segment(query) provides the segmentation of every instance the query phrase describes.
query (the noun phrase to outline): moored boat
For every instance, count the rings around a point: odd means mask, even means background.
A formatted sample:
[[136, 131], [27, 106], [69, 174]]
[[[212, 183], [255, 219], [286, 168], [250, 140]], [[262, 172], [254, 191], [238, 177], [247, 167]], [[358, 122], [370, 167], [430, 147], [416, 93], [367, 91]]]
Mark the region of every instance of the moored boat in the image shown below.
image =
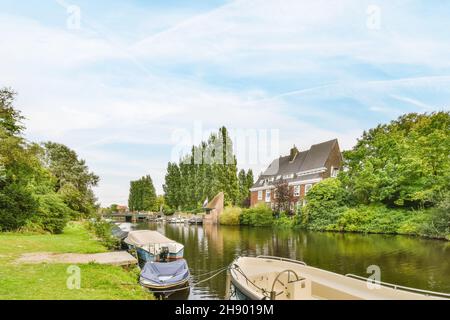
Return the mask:
[[160, 233], [156, 231], [144, 230], [140, 230], [136, 231], [131, 231], [124, 241], [129, 247], [129, 249], [135, 249], [139, 260], [144, 263], [151, 261], [158, 262], [162, 262], [179, 259], [183, 258], [184, 250], [184, 246], [177, 242], [164, 236]]
[[144, 287], [153, 290], [167, 290], [185, 286], [188, 283], [190, 274], [186, 260], [182, 259], [176, 261], [163, 263], [153, 262], [147, 262], [141, 272], [139, 282]]
[[317, 268], [308, 266], [303, 262], [284, 258], [265, 256], [257, 257], [239, 257], [230, 266], [231, 283], [234, 288], [236, 298], [240, 300], [358, 300], [417, 300], [440, 299], [450, 299], [450, 294], [427, 291], [379, 282], [375, 283], [368, 282], [368, 280], [354, 275], [342, 275]]
[[200, 226], [203, 222], [203, 218], [201, 217], [193, 217], [189, 219], [188, 222], [190, 224], [200, 224]]

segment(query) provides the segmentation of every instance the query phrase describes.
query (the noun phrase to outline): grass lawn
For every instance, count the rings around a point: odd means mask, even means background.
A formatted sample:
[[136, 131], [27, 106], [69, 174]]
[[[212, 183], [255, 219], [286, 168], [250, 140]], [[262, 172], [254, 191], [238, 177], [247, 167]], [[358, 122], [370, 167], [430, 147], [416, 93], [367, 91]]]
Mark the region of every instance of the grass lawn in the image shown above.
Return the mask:
[[0, 299], [42, 299], [46, 300], [103, 299], [153, 299], [152, 295], [148, 293], [137, 283], [138, 271], [134, 268], [127, 270], [123, 267], [92, 264], [79, 265], [81, 278], [81, 288], [70, 290], [66, 284], [70, 275], [67, 270], [70, 265], [58, 264], [18, 264], [14, 262], [22, 253], [41, 252], [70, 253], [98, 253], [107, 251], [103, 245], [92, 237], [81, 223], [70, 223], [62, 235], [39, 235], [15, 233], [0, 233]]

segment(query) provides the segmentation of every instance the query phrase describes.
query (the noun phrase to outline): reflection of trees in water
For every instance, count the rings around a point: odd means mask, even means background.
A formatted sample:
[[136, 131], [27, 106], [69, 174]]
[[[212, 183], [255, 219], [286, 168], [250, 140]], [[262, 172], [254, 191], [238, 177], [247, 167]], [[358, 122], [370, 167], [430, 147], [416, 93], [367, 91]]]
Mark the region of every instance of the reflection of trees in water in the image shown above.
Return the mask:
[[[450, 292], [450, 242], [423, 239], [403, 236], [350, 234], [351, 233], [309, 232], [297, 230], [247, 227], [217, 226], [211, 226], [160, 225], [160, 227], [146, 226], [145, 228], [158, 229], [168, 237], [185, 244], [185, 256], [193, 276], [221, 268], [230, 264], [236, 256], [243, 255], [247, 256], [268, 255], [278, 256], [301, 260], [310, 265], [342, 274], [351, 273], [367, 276], [366, 270], [369, 265], [378, 265], [381, 269], [383, 281], [430, 290]], [[201, 295], [209, 297], [223, 297], [225, 290], [225, 273], [204, 284], [200, 289], [204, 291]], [[199, 296], [199, 288], [195, 288], [195, 294]]]

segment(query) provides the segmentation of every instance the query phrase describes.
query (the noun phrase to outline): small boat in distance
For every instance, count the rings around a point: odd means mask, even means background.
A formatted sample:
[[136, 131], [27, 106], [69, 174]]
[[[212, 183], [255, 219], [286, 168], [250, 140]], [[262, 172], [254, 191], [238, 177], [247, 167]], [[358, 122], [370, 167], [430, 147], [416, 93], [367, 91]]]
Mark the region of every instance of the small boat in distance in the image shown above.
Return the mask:
[[190, 224], [199, 224], [199, 225], [203, 224], [203, 218], [201, 217], [193, 217], [189, 219], [188, 222]]
[[129, 247], [129, 249], [135, 249], [139, 260], [144, 263], [151, 261], [156, 262], [164, 262], [183, 258], [184, 250], [184, 246], [181, 244], [164, 236], [160, 233], [156, 231], [144, 230], [130, 231], [124, 241]]
[[181, 259], [176, 261], [163, 263], [151, 262], [146, 263], [140, 275], [140, 284], [144, 287], [153, 290], [167, 290], [185, 286], [188, 283], [190, 274], [186, 260]]
[[421, 300], [450, 299], [450, 294], [434, 292], [404, 287], [380, 282], [370, 284], [367, 279], [352, 275], [342, 275], [317, 268], [308, 266], [303, 262], [284, 258], [267, 256], [257, 257], [239, 257], [230, 265], [230, 279], [237, 300]]

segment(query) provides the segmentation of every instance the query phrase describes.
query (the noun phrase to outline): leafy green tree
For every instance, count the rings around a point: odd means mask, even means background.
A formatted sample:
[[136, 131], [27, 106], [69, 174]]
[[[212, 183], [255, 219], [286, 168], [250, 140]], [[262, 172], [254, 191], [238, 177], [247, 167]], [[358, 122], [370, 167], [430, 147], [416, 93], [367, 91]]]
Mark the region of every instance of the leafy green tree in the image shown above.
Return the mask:
[[329, 178], [318, 183], [310, 189], [306, 196], [307, 205], [302, 212], [303, 216], [302, 218], [303, 222], [309, 229], [316, 230], [323, 230], [335, 224], [343, 211], [346, 209], [347, 200], [348, 196], [347, 192], [338, 179]]
[[130, 190], [128, 204], [130, 211], [151, 211], [155, 209], [156, 205], [156, 193], [151, 177], [148, 175], [136, 181], [130, 181]]
[[23, 126], [22, 122], [24, 118], [19, 111], [15, 110], [13, 106], [14, 101], [17, 94], [12, 89], [6, 88], [2, 88], [0, 91], [0, 127], [2, 127], [7, 135], [14, 136], [20, 135], [25, 127]]
[[223, 127], [216, 133], [212, 134], [208, 139], [197, 146], [193, 146], [190, 153], [181, 158], [179, 164], [169, 163], [165, 179], [164, 188], [166, 202], [170, 207], [178, 209], [193, 210], [200, 208], [206, 198], [211, 199], [220, 191], [224, 191], [226, 204], [240, 204], [241, 196], [239, 183], [237, 173], [237, 167], [236, 158], [233, 153], [233, 148], [231, 140], [225, 127]]
[[388, 124], [378, 126], [364, 133], [352, 150], [344, 153], [345, 166], [349, 169], [341, 174], [341, 179], [353, 196], [355, 202], [367, 204], [380, 202], [392, 207], [398, 207], [417, 208], [434, 206], [442, 199], [442, 195], [450, 188], [450, 128], [450, 112], [436, 112], [429, 114], [419, 114], [413, 113], [407, 114]]
[[61, 195], [64, 201], [74, 212], [78, 212], [83, 216], [88, 216], [94, 213], [96, 208], [96, 199], [92, 188], [98, 185], [99, 177], [90, 171], [84, 160], [79, 159], [77, 153], [64, 145], [51, 142], [47, 142], [42, 144], [44, 151], [42, 160], [46, 168], [53, 174], [56, 179], [55, 191]]

